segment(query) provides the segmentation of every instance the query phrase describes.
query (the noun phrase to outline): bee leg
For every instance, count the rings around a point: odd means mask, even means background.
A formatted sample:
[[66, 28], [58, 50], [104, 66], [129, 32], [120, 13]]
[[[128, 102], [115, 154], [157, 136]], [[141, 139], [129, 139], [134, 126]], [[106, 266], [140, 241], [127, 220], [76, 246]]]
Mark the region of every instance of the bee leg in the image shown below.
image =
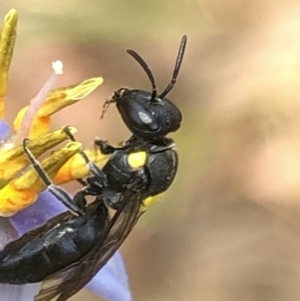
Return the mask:
[[119, 150], [123, 148], [118, 148], [114, 147], [111, 145], [106, 141], [98, 139], [95, 139], [94, 142], [94, 146], [99, 148], [102, 154], [109, 155], [113, 154], [116, 150]]
[[32, 166], [40, 177], [41, 179], [47, 187], [48, 191], [53, 195], [60, 201], [71, 211], [79, 215], [84, 215], [84, 211], [83, 208], [79, 207], [68, 194], [68, 193], [58, 186], [54, 185], [38, 161], [34, 156], [30, 150], [27, 145], [27, 143], [29, 139], [24, 139], [23, 141], [23, 145], [24, 151], [27, 156], [28, 159], [32, 165]]
[[76, 179], [77, 182], [83, 186], [87, 186], [87, 182], [84, 180], [80, 178]]
[[87, 180], [87, 182], [84, 188], [76, 193], [74, 196], [74, 200], [78, 206], [82, 207], [80, 208], [86, 207], [87, 203], [86, 198], [86, 196], [95, 196], [102, 195], [104, 190], [109, 188], [104, 188], [101, 181], [98, 180], [97, 177], [88, 177]]
[[86, 207], [87, 203], [86, 198], [85, 199], [86, 194], [84, 190], [81, 190], [75, 194], [74, 197], [74, 201], [78, 206], [82, 208]]
[[[106, 176], [105, 174], [95, 163], [90, 160], [83, 150], [79, 150], [81, 151], [79, 152], [82, 157], [87, 165], [90, 171], [94, 176], [98, 178], [99, 182], [100, 180], [103, 186], [107, 186], [108, 185]], [[64, 127], [63, 130], [69, 137], [71, 141], [77, 141], [73, 134], [70, 132], [69, 127]], [[84, 182], [82, 179], [82, 183]]]

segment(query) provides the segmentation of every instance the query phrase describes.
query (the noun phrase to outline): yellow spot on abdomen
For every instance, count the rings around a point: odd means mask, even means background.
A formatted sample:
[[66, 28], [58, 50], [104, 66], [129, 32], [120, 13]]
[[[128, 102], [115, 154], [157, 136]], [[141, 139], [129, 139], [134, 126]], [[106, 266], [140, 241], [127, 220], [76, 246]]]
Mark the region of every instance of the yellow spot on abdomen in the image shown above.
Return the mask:
[[141, 206], [140, 209], [141, 212], [145, 212], [146, 211], [159, 200], [162, 194], [162, 193], [154, 196], [151, 196], [147, 198], [143, 201]]

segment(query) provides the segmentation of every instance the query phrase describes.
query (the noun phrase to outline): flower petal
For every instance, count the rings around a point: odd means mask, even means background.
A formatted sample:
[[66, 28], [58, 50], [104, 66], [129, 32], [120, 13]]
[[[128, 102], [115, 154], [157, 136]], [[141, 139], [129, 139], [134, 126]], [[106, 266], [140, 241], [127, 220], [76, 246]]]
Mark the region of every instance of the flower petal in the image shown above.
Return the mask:
[[[52, 152], [50, 155], [40, 162], [42, 168], [50, 179], [54, 178], [57, 173], [62, 166], [73, 156], [80, 151], [81, 147], [81, 143], [72, 141], [67, 144], [63, 147]], [[28, 189], [32, 189], [36, 191], [36, 192], [40, 192], [46, 189], [46, 184], [42, 181], [41, 177], [33, 166], [30, 166], [27, 171], [22, 174], [21, 176], [14, 180], [13, 179], [15, 188], [23, 191]]]
[[34, 296], [36, 295], [39, 289], [39, 283], [32, 283], [34, 284], [18, 285], [0, 284], [1, 298], [1, 300], [10, 301], [33, 301]]
[[[45, 190], [46, 186], [40, 175], [36, 171], [32, 166], [18, 178], [11, 181], [0, 190], [0, 215], [7, 217], [13, 215], [34, 203], [37, 199], [39, 193]], [[54, 177], [58, 171], [70, 158], [80, 150], [81, 144], [77, 142], [70, 142], [64, 147], [55, 151], [48, 157], [42, 161], [40, 165], [45, 170], [50, 180]]]
[[[8, 181], [14, 177], [17, 174], [24, 168], [30, 164], [24, 152], [24, 149], [22, 145], [14, 147], [12, 144], [5, 143], [0, 150], [0, 178], [3, 182], [4, 180]], [[46, 134], [28, 142], [28, 146], [31, 151], [35, 157], [38, 157], [55, 146], [66, 140], [70, 139], [65, 132], [61, 130], [58, 130], [51, 133]], [[72, 133], [76, 132], [76, 129], [72, 127], [68, 127]]]
[[131, 301], [132, 299], [128, 281], [128, 278], [122, 258], [119, 252], [116, 252], [115, 254], [109, 261], [86, 286], [87, 289], [109, 301]]
[[8, 219], [4, 218], [0, 218], [0, 249], [1, 249], [9, 242], [13, 240], [18, 238], [18, 234], [11, 224]]
[[0, 120], [0, 142], [5, 140], [8, 136], [10, 132], [10, 128], [8, 124], [3, 120]]
[[33, 204], [9, 218], [12, 225], [16, 230], [20, 236], [31, 230], [40, 226], [46, 223], [50, 219], [59, 214], [67, 210], [65, 206], [60, 202], [49, 192], [46, 190], [40, 194], [38, 200]]

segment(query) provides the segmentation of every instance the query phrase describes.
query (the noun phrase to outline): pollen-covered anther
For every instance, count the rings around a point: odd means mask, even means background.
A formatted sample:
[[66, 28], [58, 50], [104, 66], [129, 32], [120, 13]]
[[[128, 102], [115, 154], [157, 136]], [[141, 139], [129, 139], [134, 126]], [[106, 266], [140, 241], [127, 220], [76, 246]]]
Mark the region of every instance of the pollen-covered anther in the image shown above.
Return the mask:
[[34, 190], [33, 189], [21, 190], [16, 189], [14, 185], [14, 181], [11, 181], [10, 183], [5, 186], [1, 191], [0, 189], [0, 198], [1, 196], [0, 205], [0, 216], [7, 217], [11, 216], [15, 214], [23, 209], [27, 207], [36, 201], [38, 197], [38, 193]]
[[[80, 154], [76, 154], [67, 161], [58, 172], [54, 179], [54, 184], [63, 184], [79, 178], [84, 178], [90, 175], [90, 170], [83, 158]], [[91, 161], [95, 163], [100, 169], [105, 165], [109, 158], [108, 156], [101, 153], [99, 149], [89, 149], [84, 151], [85, 153]]]
[[[39, 193], [46, 189], [46, 184], [42, 181], [40, 176], [32, 166], [24, 173], [24, 174], [8, 183], [5, 187], [0, 190], [0, 216], [10, 216], [27, 207], [36, 201]], [[41, 165], [50, 179], [53, 179], [58, 171], [71, 157], [78, 153], [82, 146], [79, 142], [70, 142], [63, 148], [54, 152], [47, 158], [42, 161]]]
[[[11, 179], [18, 173], [24, 169], [24, 168], [30, 164], [24, 152], [23, 146], [18, 146], [10, 149], [6, 149], [0, 150], [0, 179], [3, 181], [7, 181]], [[35, 157], [38, 157], [47, 151], [59, 144], [69, 139], [68, 135], [62, 130], [58, 130], [39, 137], [28, 142], [28, 146], [31, 151]], [[70, 133], [75, 133], [78, 131], [74, 128], [69, 126]]]
[[71, 105], [86, 97], [91, 93], [99, 86], [103, 83], [103, 77], [98, 77], [89, 79], [88, 79], [79, 84], [61, 88], [51, 91], [49, 95], [44, 103], [38, 112], [38, 117], [47, 117], [61, 110], [66, 107]]
[[[51, 121], [50, 116], [66, 107], [71, 105], [86, 97], [92, 92], [100, 85], [103, 83], [103, 79], [100, 77], [86, 80], [80, 84], [61, 88], [53, 90], [49, 93], [45, 100], [37, 112], [35, 116], [31, 122], [31, 126], [29, 134], [29, 138], [33, 139], [34, 138], [48, 132], [50, 128], [50, 123]], [[24, 107], [18, 114], [14, 122], [14, 127], [15, 131], [19, 131], [20, 126], [24, 117], [25, 117], [28, 107]]]
[[8, 84], [8, 75], [11, 61], [13, 54], [14, 47], [17, 34], [18, 13], [15, 9], [11, 9], [6, 15], [5, 17], [3, 26], [1, 30], [0, 37], [0, 117], [2, 117], [4, 112], [4, 97], [6, 96]]

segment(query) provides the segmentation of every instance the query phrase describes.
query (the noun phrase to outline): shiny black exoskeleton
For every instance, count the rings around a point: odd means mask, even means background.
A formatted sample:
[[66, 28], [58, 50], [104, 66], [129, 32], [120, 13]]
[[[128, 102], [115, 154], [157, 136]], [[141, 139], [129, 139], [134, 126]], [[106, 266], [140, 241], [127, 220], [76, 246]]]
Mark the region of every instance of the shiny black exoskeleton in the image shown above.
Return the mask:
[[[158, 97], [154, 77], [146, 64], [136, 52], [129, 49], [128, 53], [134, 57], [147, 73], [152, 85], [152, 93], [140, 90], [131, 90], [123, 88], [116, 92], [111, 100], [106, 102], [103, 112], [105, 112], [110, 103], [115, 103], [125, 123], [133, 135], [122, 147], [116, 148], [101, 140], [95, 141], [103, 153], [109, 156], [109, 160], [101, 170], [81, 152], [91, 172], [91, 176], [84, 179], [78, 179], [85, 186], [72, 198], [61, 188], [53, 185], [37, 161], [33, 156], [24, 141], [24, 150], [36, 171], [47, 186], [49, 191], [71, 210], [55, 217], [42, 226], [24, 235], [19, 239], [7, 245], [0, 253], [0, 283], [21, 284], [42, 281], [42, 287], [34, 301], [65, 301], [84, 287], [105, 264], [118, 249], [132, 230], [138, 219], [151, 204], [148, 200], [167, 190], [174, 180], [178, 164], [178, 156], [174, 146], [174, 141], [164, 136], [179, 129], [182, 118], [179, 109], [169, 100], [164, 97], [173, 89], [181, 64], [186, 44], [186, 36], [183, 36], [180, 46], [171, 82]], [[86, 196], [94, 196], [94, 201], [88, 205], [86, 201]], [[116, 210], [112, 217], [108, 213], [108, 207]], [[70, 132], [66, 129], [71, 139], [75, 139]]]
[[176, 131], [180, 126], [182, 119], [181, 113], [177, 107], [172, 102], [165, 98], [156, 97], [153, 99], [152, 93], [141, 90], [131, 90], [126, 88], [122, 88], [115, 92], [112, 98], [116, 103], [116, 105], [122, 117], [124, 122], [127, 126], [136, 136], [151, 140], [153, 138], [166, 136], [168, 133]]
[[97, 200], [86, 208], [85, 215], [76, 216], [68, 212], [63, 213], [55, 217], [42, 226], [24, 235], [19, 239], [12, 242], [5, 247], [0, 253], [0, 283], [21, 284], [40, 282], [50, 275], [81, 259], [84, 256], [94, 247], [96, 241], [103, 239], [103, 232], [108, 223], [108, 212], [106, 206], [101, 205]]
[[100, 140], [94, 143], [100, 147], [102, 153], [113, 155], [114, 160], [110, 160], [103, 170], [111, 179], [119, 179], [111, 182], [114, 187], [113, 193], [106, 195], [112, 195], [107, 202], [108, 205], [117, 208], [119, 194], [114, 191], [122, 192], [132, 174], [135, 170], [130, 167], [128, 163], [128, 155], [136, 151], [145, 151], [149, 157], [144, 163], [145, 170], [150, 176], [152, 183], [147, 186], [148, 195], [146, 197], [161, 193], [168, 189], [172, 182], [176, 174], [178, 163], [178, 157], [174, 148], [175, 144], [170, 138], [166, 138], [166, 135], [179, 129], [182, 120], [182, 116], [178, 107], [165, 97], [173, 88], [176, 82], [181, 65], [186, 46], [187, 38], [184, 34], [181, 40], [171, 81], [160, 95], [158, 95], [154, 77], [150, 69], [144, 60], [134, 50], [126, 50], [141, 66], [147, 75], [151, 83], [152, 88], [151, 92], [135, 89], [122, 88], [116, 91], [111, 99], [105, 102], [101, 118], [103, 117], [111, 103], [115, 104], [124, 122], [133, 135], [127, 142], [123, 148], [115, 148]]
[[[122, 194], [126, 191], [128, 183], [137, 175], [142, 179], [144, 188], [143, 199], [157, 195], [165, 191], [169, 188], [175, 177], [178, 165], [178, 155], [175, 149], [175, 144], [173, 140], [168, 138], [160, 139], [159, 144], [148, 141], [146, 142], [138, 137], [130, 141], [130, 143], [122, 148], [115, 148], [102, 141], [97, 142], [102, 152], [111, 155], [110, 159], [105, 165], [102, 170], [106, 175], [107, 179], [110, 184], [103, 199], [107, 206], [116, 209], [121, 205], [120, 200]], [[133, 160], [131, 158], [137, 154], [139, 155], [137, 159]], [[138, 158], [141, 154], [142, 158]]]
[[163, 92], [158, 95], [154, 76], [146, 63], [135, 51], [131, 50], [126, 51], [139, 63], [146, 73], [152, 85], [152, 91], [148, 92], [143, 90], [123, 88], [116, 91], [111, 99], [105, 102], [102, 117], [111, 103], [115, 103], [118, 110], [124, 122], [128, 128], [134, 135], [143, 139], [150, 140], [165, 136], [171, 132], [178, 130], [182, 120], [182, 116], [180, 111], [174, 103], [164, 97], [174, 88], [181, 65], [186, 46], [187, 38], [184, 34], [182, 38], [177, 57], [176, 62], [171, 81], [164, 90]]

